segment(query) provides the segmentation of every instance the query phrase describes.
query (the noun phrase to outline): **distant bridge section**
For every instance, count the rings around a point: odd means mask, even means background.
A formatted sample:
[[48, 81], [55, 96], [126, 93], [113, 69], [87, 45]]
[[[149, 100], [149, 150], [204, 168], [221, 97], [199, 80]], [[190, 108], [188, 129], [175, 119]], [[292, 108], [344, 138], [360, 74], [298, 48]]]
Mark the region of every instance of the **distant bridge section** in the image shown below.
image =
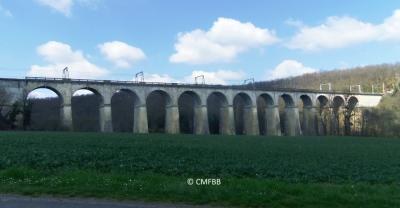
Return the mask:
[[[16, 101], [25, 101], [29, 93], [36, 89], [43, 88], [50, 89], [58, 95], [61, 101], [60, 112], [60, 124], [67, 130], [73, 130], [71, 101], [73, 93], [82, 89], [89, 90], [99, 96], [101, 101], [99, 109], [100, 118], [99, 125], [102, 132], [113, 132], [112, 120], [111, 99], [114, 93], [122, 90], [130, 93], [134, 98], [134, 119], [133, 133], [148, 133], [148, 115], [146, 102], [149, 95], [153, 93], [158, 93], [164, 95], [168, 103], [164, 106], [165, 114], [165, 132], [172, 134], [180, 133], [179, 124], [179, 105], [178, 101], [182, 95], [189, 95], [195, 103], [193, 121], [195, 134], [210, 134], [209, 110], [210, 105], [207, 101], [212, 96], [220, 101], [212, 107], [219, 108], [219, 134], [232, 135], [236, 132], [235, 121], [242, 118], [243, 128], [243, 134], [250, 135], [257, 135], [261, 134], [270, 135], [312, 135], [343, 134], [346, 123], [346, 115], [350, 115], [358, 109], [374, 107], [379, 104], [383, 94], [341, 92], [295, 89], [279, 89], [261, 90], [255, 89], [248, 85], [227, 86], [221, 85], [188, 84], [168, 83], [151, 83], [127, 81], [97, 80], [42, 78], [28, 77], [24, 79], [0, 79], [0, 86], [13, 96], [4, 106], [10, 106]], [[244, 106], [238, 107], [235, 103], [237, 97], [244, 101]], [[284, 106], [279, 106], [279, 99], [284, 101]], [[241, 115], [237, 116], [237, 110], [241, 108]]]

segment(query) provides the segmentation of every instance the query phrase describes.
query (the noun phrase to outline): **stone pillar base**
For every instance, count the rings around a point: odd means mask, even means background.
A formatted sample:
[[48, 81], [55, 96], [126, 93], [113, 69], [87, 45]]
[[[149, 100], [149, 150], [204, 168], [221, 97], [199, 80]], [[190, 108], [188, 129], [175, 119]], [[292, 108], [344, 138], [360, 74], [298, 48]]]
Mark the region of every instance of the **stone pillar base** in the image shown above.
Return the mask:
[[209, 131], [208, 116], [207, 106], [196, 106], [194, 110], [194, 133], [198, 135], [206, 135], [210, 133]]
[[73, 129], [72, 112], [71, 105], [62, 105], [60, 111], [60, 124], [62, 129], [66, 131], [72, 131]]
[[302, 134], [299, 119], [299, 112], [297, 107], [286, 107], [285, 110], [285, 124], [286, 126], [285, 131], [286, 129], [285, 135], [288, 136], [298, 136]]
[[233, 106], [229, 105], [230, 106], [225, 106], [221, 107], [220, 114], [220, 134], [225, 135], [235, 135], [234, 116]]
[[281, 130], [280, 121], [279, 110], [278, 106], [274, 106], [272, 107], [267, 107], [265, 110], [266, 131], [266, 135], [269, 136], [281, 136]]
[[165, 127], [166, 133], [171, 134], [176, 134], [180, 133], [179, 124], [179, 110], [177, 105], [173, 105], [171, 106], [167, 106], [166, 109]]
[[148, 132], [148, 126], [147, 113], [147, 109], [146, 105], [142, 105], [144, 106], [139, 106], [135, 107], [134, 117], [134, 121], [133, 132], [139, 134], [147, 134]]
[[109, 104], [107, 104], [100, 108], [100, 131], [103, 132], [113, 132], [112, 122], [111, 109], [111, 105]]

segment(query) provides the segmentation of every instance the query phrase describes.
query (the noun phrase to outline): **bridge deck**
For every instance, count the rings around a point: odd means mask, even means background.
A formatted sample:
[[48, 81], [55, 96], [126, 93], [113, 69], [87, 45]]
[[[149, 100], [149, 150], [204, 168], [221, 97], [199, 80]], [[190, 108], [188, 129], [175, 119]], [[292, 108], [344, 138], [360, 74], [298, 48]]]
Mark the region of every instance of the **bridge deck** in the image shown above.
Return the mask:
[[81, 83], [94, 84], [108, 84], [113, 85], [148, 86], [176, 87], [189, 88], [197, 88], [220, 89], [248, 90], [271, 91], [277, 91], [284, 92], [288, 91], [295, 92], [324, 93], [331, 94], [361, 95], [373, 95], [382, 96], [383, 93], [357, 92], [353, 92], [333, 90], [329, 91], [325, 90], [303, 89], [295, 88], [262, 88], [255, 86], [251, 84], [243, 85], [227, 85], [205, 84], [177, 83], [150, 82], [129, 81], [117, 80], [106, 80], [84, 79], [71, 79], [59, 78], [37, 77], [25, 77], [24, 79], [18, 78], [0, 78], [0, 80], [9, 81], [23, 81], [25, 82], [30, 81], [45, 82], [49, 82], [66, 83], [64, 82], [76, 83], [83, 84]]

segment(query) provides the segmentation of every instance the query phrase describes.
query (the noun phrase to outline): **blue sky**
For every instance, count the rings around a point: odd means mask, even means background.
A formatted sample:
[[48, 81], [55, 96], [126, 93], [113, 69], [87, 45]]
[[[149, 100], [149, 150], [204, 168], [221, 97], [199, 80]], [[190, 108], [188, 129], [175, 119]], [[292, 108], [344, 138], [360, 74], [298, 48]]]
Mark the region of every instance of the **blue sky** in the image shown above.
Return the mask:
[[136, 72], [145, 71], [145, 81], [193, 82], [193, 76], [205, 75], [207, 83], [239, 83], [248, 78], [255, 78], [257, 81], [298, 75], [304, 73], [373, 64], [398, 62], [400, 57], [400, 9], [400, 1], [354, 1], [337, 0], [319, 1], [315, 0], [299, 1], [204, 1], [121, 0], [117, 1], [105, 0], [0, 0], [0, 76], [21, 78], [27, 76], [36, 76], [59, 77], [63, 68], [69, 66], [71, 78], [82, 78], [132, 80]]

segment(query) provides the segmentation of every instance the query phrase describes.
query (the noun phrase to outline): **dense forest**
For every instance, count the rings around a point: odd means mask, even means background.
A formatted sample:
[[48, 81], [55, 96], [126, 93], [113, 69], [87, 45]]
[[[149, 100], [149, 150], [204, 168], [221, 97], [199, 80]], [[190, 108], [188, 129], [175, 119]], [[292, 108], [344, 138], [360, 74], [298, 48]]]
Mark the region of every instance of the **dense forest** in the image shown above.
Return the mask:
[[[320, 83], [331, 83], [332, 87], [332, 90], [345, 91], [349, 91], [349, 85], [361, 85], [362, 91], [365, 92], [372, 92], [372, 88], [374, 88], [374, 92], [383, 92], [383, 84], [385, 87], [385, 91], [389, 91], [393, 90], [395, 85], [399, 82], [400, 76], [400, 63], [395, 64], [390, 64], [372, 65], [348, 69], [327, 71], [306, 74], [299, 76], [282, 79], [272, 80], [273, 81], [256, 82], [255, 84], [258, 89], [288, 88], [309, 89], [313, 89], [318, 90], [320, 86]], [[323, 86], [324, 91], [328, 89], [328, 86]]]

